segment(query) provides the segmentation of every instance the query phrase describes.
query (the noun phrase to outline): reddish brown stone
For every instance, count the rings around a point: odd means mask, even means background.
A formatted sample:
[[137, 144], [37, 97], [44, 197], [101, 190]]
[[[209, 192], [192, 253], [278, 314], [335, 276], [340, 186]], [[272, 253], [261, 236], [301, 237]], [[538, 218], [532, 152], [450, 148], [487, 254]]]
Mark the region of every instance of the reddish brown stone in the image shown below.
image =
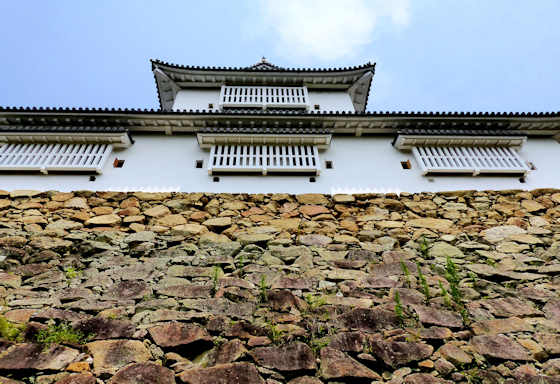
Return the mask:
[[434, 326], [433, 327], [425, 328], [420, 329], [420, 337], [423, 339], [446, 339], [450, 338], [454, 335], [453, 334], [450, 329], [444, 327], [440, 327]]
[[45, 272], [51, 269], [52, 267], [47, 264], [34, 263], [32, 264], [27, 264], [19, 266], [15, 269], [15, 273], [22, 276], [23, 277], [28, 277], [37, 275]]
[[266, 212], [262, 209], [257, 207], [253, 207], [243, 212], [240, 214], [244, 217], [248, 217], [254, 215], [261, 215], [265, 213]]
[[184, 285], [180, 285], [165, 287], [161, 288], [157, 290], [158, 294], [174, 297], [185, 298], [209, 298], [212, 290], [212, 287], [208, 285], [202, 285], [186, 284]]
[[378, 374], [350, 357], [343, 352], [332, 348], [326, 347], [321, 350], [321, 359], [320, 374], [322, 378], [326, 380], [339, 379], [349, 380], [354, 379], [366, 379], [377, 380], [382, 379]]
[[67, 376], [60, 380], [56, 381], [56, 383], [54, 384], [96, 384], [96, 379], [92, 375], [86, 374], [74, 374]]
[[332, 238], [329, 237], [324, 235], [318, 234], [309, 234], [307, 235], [303, 235], [298, 237], [298, 242], [303, 245], [310, 246], [324, 247], [331, 243], [332, 243]]
[[296, 378], [288, 382], [288, 384], [322, 384], [322, 381], [315, 377], [307, 376], [304, 376]]
[[526, 361], [530, 359], [528, 352], [517, 342], [503, 335], [494, 335], [492, 336], [473, 336], [471, 343], [477, 352], [483, 355], [506, 360]]
[[479, 302], [486, 307], [491, 313], [498, 317], [523, 316], [527, 316], [542, 315], [542, 312], [537, 309], [529, 302], [524, 301], [514, 297], [483, 300]]
[[52, 308], [47, 308], [49, 309], [42, 310], [32, 315], [30, 319], [33, 320], [47, 320], [52, 319], [73, 322], [87, 319], [92, 316], [87, 314], [66, 310], [60, 310]]
[[121, 368], [131, 363], [147, 362], [152, 356], [144, 344], [138, 340], [103, 340], [91, 342], [86, 345], [89, 353], [93, 355], [93, 364], [95, 375], [106, 374], [115, 374]]
[[560, 354], [560, 334], [544, 333], [539, 333], [535, 335], [535, 338], [548, 354], [556, 355]]
[[4, 316], [8, 321], [18, 323], [24, 323], [28, 322], [33, 314], [37, 312], [37, 310], [35, 309], [15, 309], [17, 310], [12, 310], [5, 313]]
[[175, 384], [174, 372], [169, 369], [153, 363], [146, 362], [144, 363], [137, 363], [129, 365], [119, 370], [108, 382], [108, 384]]
[[[378, 264], [374, 264], [369, 268], [369, 272], [375, 277], [384, 277], [399, 276], [404, 274], [402, 266], [400, 261], [398, 262], [384, 263]], [[416, 264], [409, 261], [402, 261], [406, 266], [411, 274], [417, 273], [417, 268]]]
[[224, 343], [217, 347], [214, 353], [213, 359], [215, 364], [220, 364], [231, 363], [237, 361], [247, 353], [247, 350], [239, 339], [235, 339]]
[[152, 290], [145, 281], [139, 280], [126, 280], [118, 283], [109, 288], [108, 292], [108, 296], [113, 298], [122, 300], [127, 299], [140, 299], [147, 295], [152, 294]]
[[304, 205], [300, 207], [299, 208], [299, 212], [303, 214], [309, 216], [316, 216], [320, 214], [326, 213], [330, 213], [329, 209], [323, 206], [319, 205]]
[[37, 370], [59, 370], [63, 369], [79, 355], [79, 351], [59, 345], [53, 346], [45, 350], [44, 346], [40, 344], [19, 344], [7, 349], [0, 357], [0, 370], [28, 370], [32, 369]]
[[17, 380], [11, 379], [1, 376], [0, 377], [0, 383], [5, 384], [25, 384], [24, 382]]
[[550, 319], [560, 321], [560, 299], [552, 299], [547, 302], [547, 303], [543, 308], [546, 317]]
[[244, 320], [242, 320], [230, 325], [229, 329], [226, 329], [225, 336], [230, 337], [237, 337], [245, 339], [254, 336], [268, 336], [268, 331], [266, 328], [256, 325]]
[[294, 342], [283, 346], [265, 347], [256, 348], [251, 351], [251, 355], [257, 364], [269, 368], [276, 369], [282, 371], [291, 371], [314, 370], [316, 367], [315, 358], [310, 347], [301, 342]]
[[297, 306], [297, 300], [295, 296], [288, 290], [276, 290], [268, 293], [267, 298], [268, 303], [274, 311], [290, 312], [294, 308]]
[[435, 377], [429, 374], [423, 373], [415, 373], [406, 377], [403, 384], [449, 384], [453, 382]]
[[544, 363], [542, 369], [543, 367], [543, 372], [548, 375], [555, 376], [560, 376], [560, 358], [555, 358], [557, 359], [551, 359]]
[[312, 282], [308, 279], [299, 278], [293, 277], [280, 276], [273, 281], [271, 288], [274, 289], [292, 289], [311, 290]]
[[331, 337], [330, 342], [328, 346], [335, 349], [346, 352], [355, 352], [357, 353], [362, 352], [367, 341], [365, 334], [358, 332], [341, 332], [336, 334]]
[[149, 332], [154, 341], [158, 346], [165, 347], [173, 347], [181, 345], [188, 345], [196, 342], [211, 343], [212, 339], [205, 329], [199, 326], [192, 324], [186, 324], [175, 322], [170, 322], [150, 328]]
[[132, 322], [124, 320], [117, 320], [99, 317], [95, 317], [77, 322], [78, 323], [73, 324], [73, 328], [80, 331], [86, 335], [94, 335], [94, 340], [125, 338], [132, 338], [136, 330], [136, 328]]
[[455, 345], [449, 343], [444, 345], [438, 349], [438, 353], [447, 360], [455, 364], [460, 365], [470, 364], [472, 361], [472, 357], [460, 348]]
[[511, 318], [497, 319], [485, 320], [471, 324], [471, 328], [476, 335], [489, 334], [502, 334], [514, 332], [531, 331], [533, 327], [524, 319], [516, 317]]
[[446, 376], [450, 373], [454, 371], [456, 369], [454, 365], [448, 361], [442, 358], [438, 358], [434, 363], [434, 367], [436, 370], [438, 372], [444, 376]]
[[399, 322], [394, 312], [383, 309], [375, 308], [370, 309], [362, 308], [357, 308], [341, 314], [338, 319], [341, 322], [343, 326], [349, 329], [355, 329], [368, 332], [374, 332], [385, 328], [398, 326]]
[[192, 384], [265, 384], [265, 382], [259, 374], [255, 366], [251, 363], [240, 363], [222, 364], [207, 368], [198, 368], [186, 370], [178, 375], [179, 380], [183, 383]]
[[413, 305], [414, 310], [415, 310], [419, 317], [419, 319], [422, 323], [429, 324], [453, 328], [459, 328], [463, 326], [462, 318], [459, 313], [454, 312], [446, 310], [437, 309], [432, 307], [420, 305]]
[[401, 342], [393, 341], [373, 340], [371, 343], [371, 347], [373, 354], [383, 360], [385, 364], [394, 368], [409, 363], [413, 361], [417, 361], [428, 358], [433, 353], [433, 347], [427, 344], [415, 342]]
[[391, 288], [395, 287], [399, 285], [399, 281], [386, 277], [370, 277], [368, 276], [359, 282], [360, 287], [365, 288], [373, 288], [371, 289], [380, 288]]

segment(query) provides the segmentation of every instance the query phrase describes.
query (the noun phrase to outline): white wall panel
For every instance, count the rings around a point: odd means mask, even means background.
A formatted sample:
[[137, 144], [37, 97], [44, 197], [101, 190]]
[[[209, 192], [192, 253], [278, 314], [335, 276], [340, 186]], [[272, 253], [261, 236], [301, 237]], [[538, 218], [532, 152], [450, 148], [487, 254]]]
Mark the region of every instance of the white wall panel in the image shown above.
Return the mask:
[[[213, 104], [215, 109], [219, 108], [220, 96], [220, 88], [213, 89], [192, 89], [182, 90], [177, 93], [174, 105], [173, 110], [204, 110], [208, 109], [208, 104]], [[310, 110], [314, 110], [314, 105], [319, 105], [321, 111], [355, 111], [349, 94], [345, 91], [319, 91], [308, 88], [308, 95]]]
[[[320, 152], [322, 171], [313, 184], [308, 176], [256, 175], [252, 176], [222, 175], [219, 182], [214, 182], [207, 169], [209, 152], [200, 149], [195, 137], [191, 135], [177, 135], [171, 136], [134, 134], [135, 144], [128, 149], [114, 150], [103, 170], [103, 174], [97, 176], [96, 181], [90, 182], [87, 175], [29, 174], [16, 175], [0, 173], [0, 189], [77, 190], [81, 189], [100, 190], [176, 190], [194, 192], [240, 192], [249, 193], [286, 192], [296, 193], [315, 192], [329, 193], [341, 191], [358, 192], [374, 191], [385, 192], [400, 192], [439, 191], [473, 189], [529, 189], [551, 187], [560, 188], [557, 166], [560, 162], [560, 145], [552, 139], [529, 139], [520, 152], [521, 158], [531, 161], [537, 169], [529, 172], [524, 184], [515, 176], [421, 176], [421, 169], [411, 152], [400, 152], [391, 146], [392, 137], [344, 137], [334, 136], [329, 150]], [[123, 168], [112, 168], [113, 157], [126, 160]], [[402, 169], [401, 160], [411, 162], [412, 169]], [[334, 169], [325, 169], [324, 163], [327, 159], [333, 162]], [[203, 168], [196, 168], [195, 163], [197, 159], [204, 160]]]
[[177, 93], [173, 107], [173, 111], [182, 110], [205, 110], [209, 109], [209, 104], [213, 104], [215, 110], [219, 108], [219, 99], [220, 91], [219, 87], [214, 89], [195, 89], [181, 90]]
[[354, 107], [349, 94], [345, 91], [320, 91], [309, 89], [308, 90], [310, 109], [313, 110], [315, 105], [319, 105], [321, 111], [354, 111]]

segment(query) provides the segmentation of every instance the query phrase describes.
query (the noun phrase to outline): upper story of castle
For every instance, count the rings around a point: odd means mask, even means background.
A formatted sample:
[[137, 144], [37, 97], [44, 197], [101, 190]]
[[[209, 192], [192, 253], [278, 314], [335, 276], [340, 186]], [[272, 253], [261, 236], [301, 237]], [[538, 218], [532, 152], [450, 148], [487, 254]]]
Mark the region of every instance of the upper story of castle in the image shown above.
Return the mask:
[[0, 107], [0, 174], [3, 189], [116, 190], [188, 191], [261, 193], [276, 192], [302, 193], [307, 192], [337, 193], [341, 191], [432, 191], [473, 189], [560, 188], [560, 180], [556, 176], [560, 153], [560, 112], [535, 113], [513, 112], [388, 112], [367, 110], [368, 98], [375, 71], [375, 64], [341, 68], [280, 68], [263, 59], [253, 66], [237, 68], [180, 66], [156, 60], [151, 62], [160, 107], [156, 109]]
[[352, 67], [323, 69], [295, 68], [283, 68], [272, 64], [264, 58], [253, 66], [236, 68], [228, 67], [211, 67], [185, 66], [167, 63], [157, 60], [152, 60], [152, 69], [155, 77], [161, 109], [165, 111], [180, 111], [199, 110], [216, 111], [232, 109], [259, 110], [285, 110], [305, 112], [315, 111], [338, 112], [364, 112], [367, 105], [369, 91], [375, 71], [375, 64], [368, 63], [364, 65]]

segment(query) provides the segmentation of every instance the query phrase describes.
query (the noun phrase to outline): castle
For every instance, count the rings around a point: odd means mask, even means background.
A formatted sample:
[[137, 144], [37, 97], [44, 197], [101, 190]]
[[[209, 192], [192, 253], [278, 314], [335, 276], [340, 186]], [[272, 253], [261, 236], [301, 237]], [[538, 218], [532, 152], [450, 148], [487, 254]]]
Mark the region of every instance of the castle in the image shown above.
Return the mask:
[[112, 190], [255, 193], [285, 192], [302, 193], [412, 192], [475, 189], [528, 189], [560, 186], [560, 179], [554, 177], [560, 154], [557, 138], [560, 131], [560, 115], [556, 113], [386, 112], [370, 112], [367, 107], [376, 64], [344, 68], [280, 68], [263, 59], [257, 64], [244, 68], [184, 66], [153, 60], [152, 67], [160, 106], [159, 110], [10, 107], [0, 107], [0, 169], [3, 189]]

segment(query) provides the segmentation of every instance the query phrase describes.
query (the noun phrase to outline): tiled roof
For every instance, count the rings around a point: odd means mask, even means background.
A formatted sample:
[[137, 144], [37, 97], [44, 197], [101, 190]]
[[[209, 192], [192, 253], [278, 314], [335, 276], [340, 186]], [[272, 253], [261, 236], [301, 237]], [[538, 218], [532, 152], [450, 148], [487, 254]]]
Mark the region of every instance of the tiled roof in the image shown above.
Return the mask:
[[514, 136], [524, 136], [527, 134], [522, 131], [509, 130], [501, 129], [402, 129], [397, 132], [397, 135], [415, 135], [438, 136], [499, 136], [503, 135]]
[[53, 126], [41, 125], [37, 126], [25, 125], [9, 125], [7, 126], [0, 126], [0, 132], [7, 132], [46, 133], [124, 133], [129, 131], [126, 127], [118, 126]]
[[246, 69], [258, 70], [263, 71], [276, 71], [280, 70], [284, 71], [286, 69], [273, 64], [267, 61], [265, 57], [263, 57], [259, 62], [249, 67], [246, 67]]
[[210, 115], [214, 116], [229, 115], [250, 115], [279, 116], [286, 115], [309, 116], [320, 116], [324, 115], [335, 116], [360, 116], [383, 117], [426, 117], [479, 118], [519, 118], [560, 117], [560, 111], [554, 112], [468, 112], [412, 111], [367, 111], [363, 112], [343, 111], [320, 111], [276, 110], [272, 109], [264, 110], [237, 109], [225, 110], [196, 110], [164, 111], [160, 109], [120, 108], [91, 108], [51, 107], [0, 107], [0, 113], [4, 112], [67, 113], [134, 114], [175, 115]]
[[159, 65], [166, 66], [171, 68], [191, 70], [208, 71], [255, 71], [260, 72], [264, 71], [279, 72], [339, 72], [359, 70], [375, 67], [375, 63], [367, 63], [359, 66], [332, 68], [284, 68], [275, 66], [270, 64], [265, 67], [258, 63], [250, 67], [226, 67], [204, 66], [195, 66], [181, 65], [170, 63], [155, 59], [151, 59], [152, 69]]

